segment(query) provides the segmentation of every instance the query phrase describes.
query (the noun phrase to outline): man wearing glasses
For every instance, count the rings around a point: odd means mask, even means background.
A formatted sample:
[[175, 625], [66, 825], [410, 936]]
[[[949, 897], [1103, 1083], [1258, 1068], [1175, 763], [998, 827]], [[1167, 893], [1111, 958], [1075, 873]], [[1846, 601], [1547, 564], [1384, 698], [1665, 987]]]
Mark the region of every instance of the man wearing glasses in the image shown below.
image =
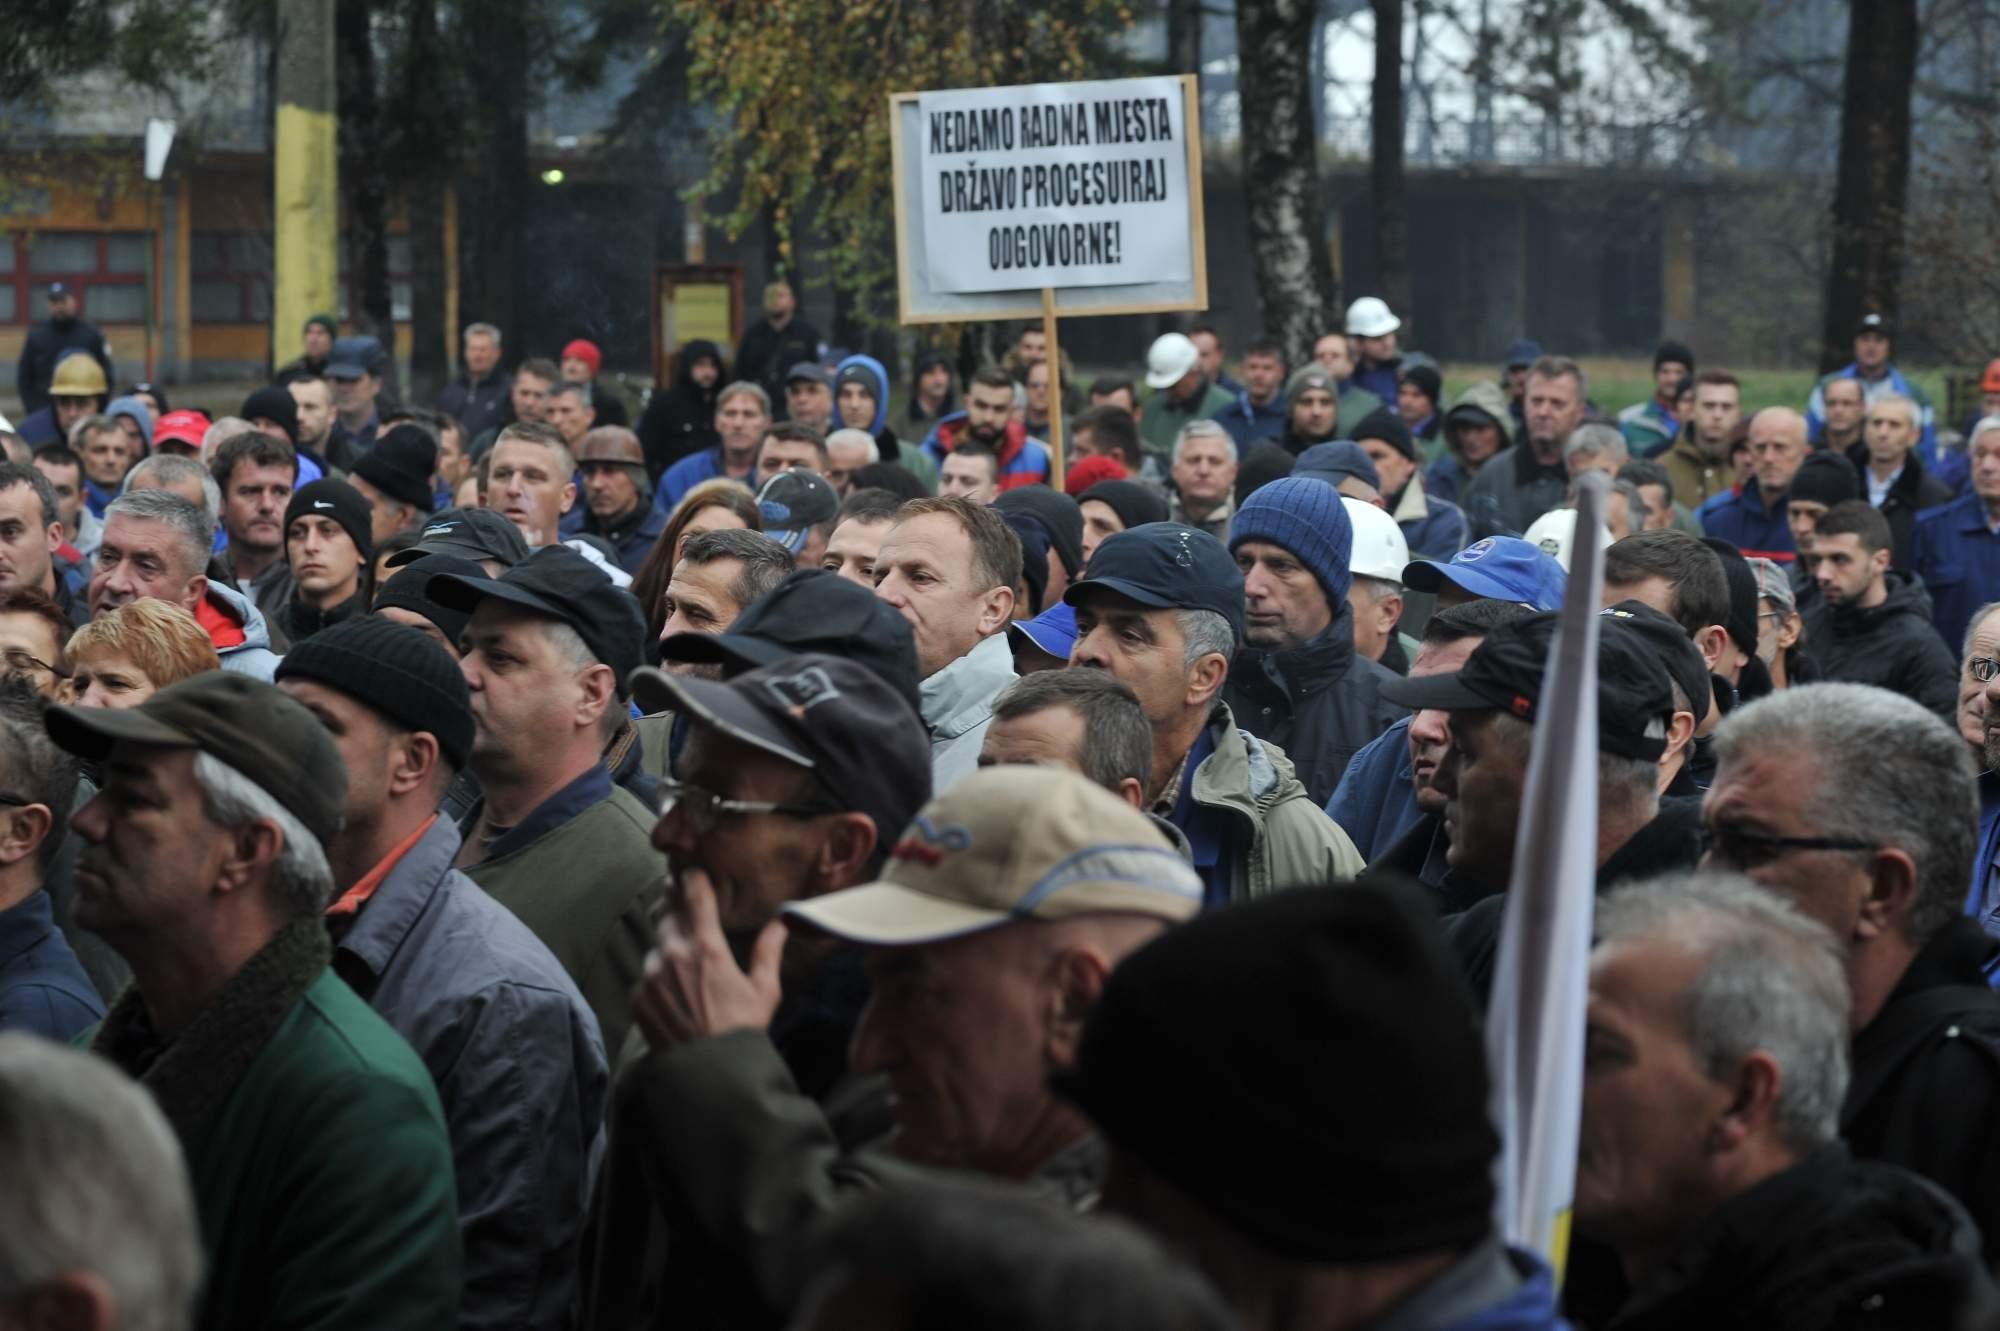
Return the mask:
[[1989, 933], [2000, 896], [1991, 879], [1979, 881], [1966, 919], [1966, 885], [1972, 874], [1978, 814], [1975, 762], [1955, 729], [1915, 702], [1879, 687], [1823, 683], [1787, 690], [1738, 709], [1716, 733], [1718, 768], [1703, 809], [1709, 842], [1704, 867], [1740, 871], [1829, 927], [1842, 944], [1853, 998], [1853, 1077], [1841, 1115], [1841, 1135], [1858, 1155], [1892, 1162], [1925, 1175], [1962, 1201], [1985, 1233], [1987, 1259], [2000, 1255], [2000, 996], [1987, 987], [1997, 948]]
[[69, 634], [69, 625], [60, 607], [49, 596], [32, 588], [23, 586], [10, 589], [0, 588], [0, 662], [4, 662], [3, 675], [23, 679], [48, 701], [57, 701], [59, 689], [69, 674], [62, 647]]

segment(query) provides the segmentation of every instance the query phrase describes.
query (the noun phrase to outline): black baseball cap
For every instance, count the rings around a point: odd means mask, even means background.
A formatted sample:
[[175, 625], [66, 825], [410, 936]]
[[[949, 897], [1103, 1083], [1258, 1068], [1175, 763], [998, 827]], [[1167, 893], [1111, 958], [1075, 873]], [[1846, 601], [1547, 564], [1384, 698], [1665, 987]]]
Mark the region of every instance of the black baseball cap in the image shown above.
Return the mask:
[[831, 382], [825, 368], [813, 361], [802, 361], [791, 366], [786, 375], [784, 383], [788, 389], [794, 382], [805, 381], [831, 387]]
[[634, 672], [633, 695], [646, 712], [673, 710], [732, 739], [813, 772], [840, 807], [867, 813], [876, 823], [878, 848], [893, 844], [931, 795], [932, 763], [928, 730], [908, 700], [873, 670], [857, 662], [822, 653], [797, 654], [720, 681], [668, 674], [648, 666]]
[[[1398, 677], [1380, 684], [1382, 697], [1413, 710], [1475, 711], [1501, 710], [1533, 724], [1537, 717], [1542, 688], [1561, 613], [1545, 611], [1494, 628], [1458, 672], [1417, 678]], [[1649, 721], [1669, 722], [1673, 711], [1670, 678], [1653, 642], [1621, 618], [1607, 616], [1599, 624], [1598, 685], [1599, 751], [1642, 761], [1656, 761], [1665, 753], [1666, 739], [1644, 734]]]
[[483, 599], [496, 599], [572, 626], [599, 661], [613, 668], [620, 699], [627, 695], [629, 675], [642, 663], [645, 624], [635, 599], [612, 582], [598, 566], [567, 546], [555, 545], [538, 550], [497, 579], [448, 573], [431, 576], [426, 586], [430, 598], [447, 609], [473, 613]]
[[528, 547], [519, 530], [510, 520], [490, 509], [453, 507], [440, 511], [421, 529], [418, 545], [389, 556], [385, 562], [386, 567], [398, 567], [435, 554], [447, 554], [474, 561], [491, 559], [511, 567], [528, 557]]
[[834, 655], [865, 666], [884, 680], [921, 716], [920, 679], [912, 631], [906, 619], [866, 588], [823, 569], [796, 570], [765, 596], [745, 608], [724, 634], [677, 633], [660, 642], [661, 660], [721, 665], [726, 678], [808, 653]]
[[1863, 317], [1855, 328], [1854, 336], [1870, 333], [1878, 334], [1894, 340], [1894, 328], [1892, 322], [1882, 314], [1871, 312]]
[[1141, 524], [1107, 538], [1093, 553], [1085, 578], [1071, 585], [1063, 599], [1072, 606], [1083, 607], [1096, 589], [1109, 590], [1147, 607], [1213, 611], [1227, 619], [1239, 644], [1243, 641], [1244, 582], [1234, 560], [1218, 539], [1204, 531], [1175, 522]]
[[1642, 639], [1659, 660], [1672, 681], [1679, 685], [1689, 700], [1697, 725], [1706, 717], [1711, 701], [1711, 676], [1704, 657], [1679, 623], [1640, 601], [1626, 600], [1605, 608], [1601, 613], [1608, 618], [1620, 620]]
[[441, 574], [458, 574], [475, 579], [486, 578], [485, 569], [473, 561], [446, 554], [423, 554], [421, 558], [391, 574], [377, 589], [370, 611], [376, 614], [387, 608], [405, 609], [419, 615], [434, 625], [456, 649], [470, 620], [469, 612], [445, 608], [429, 596], [429, 584], [432, 577]]
[[102, 762], [118, 742], [198, 751], [213, 756], [265, 790], [324, 845], [342, 826], [348, 781], [345, 767], [328, 731], [310, 711], [277, 687], [243, 674], [219, 670], [202, 673], [162, 689], [132, 710], [53, 706], [44, 717], [49, 736], [59, 747], [86, 760]]

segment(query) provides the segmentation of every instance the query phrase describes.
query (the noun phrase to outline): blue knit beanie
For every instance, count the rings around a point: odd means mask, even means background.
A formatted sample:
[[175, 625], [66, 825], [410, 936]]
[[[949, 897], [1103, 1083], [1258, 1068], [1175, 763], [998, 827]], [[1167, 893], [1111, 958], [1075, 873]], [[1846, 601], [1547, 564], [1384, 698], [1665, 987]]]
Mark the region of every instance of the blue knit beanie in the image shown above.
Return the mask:
[[1248, 496], [1232, 522], [1228, 545], [1232, 553], [1247, 540], [1267, 541], [1288, 550], [1313, 572], [1337, 612], [1351, 585], [1350, 559], [1352, 542], [1352, 526], [1336, 487], [1317, 479], [1288, 477], [1267, 483]]

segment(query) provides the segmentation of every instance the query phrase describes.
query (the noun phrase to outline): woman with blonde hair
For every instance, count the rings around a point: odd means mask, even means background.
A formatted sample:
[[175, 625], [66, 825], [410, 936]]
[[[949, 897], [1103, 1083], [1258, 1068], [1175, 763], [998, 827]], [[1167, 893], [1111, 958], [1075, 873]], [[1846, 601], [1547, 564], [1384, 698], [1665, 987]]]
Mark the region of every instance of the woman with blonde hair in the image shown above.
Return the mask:
[[66, 650], [72, 671], [67, 690], [75, 706], [119, 709], [136, 707], [162, 688], [194, 675], [220, 668], [221, 661], [206, 631], [189, 612], [172, 603], [150, 598], [130, 602], [86, 624], [72, 635]]

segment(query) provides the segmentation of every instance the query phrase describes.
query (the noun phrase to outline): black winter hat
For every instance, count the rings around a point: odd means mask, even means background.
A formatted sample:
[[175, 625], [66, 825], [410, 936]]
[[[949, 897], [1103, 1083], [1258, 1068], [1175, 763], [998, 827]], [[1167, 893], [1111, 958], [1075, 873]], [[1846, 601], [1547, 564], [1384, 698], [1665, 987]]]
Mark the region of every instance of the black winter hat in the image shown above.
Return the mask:
[[[407, 610], [420, 616], [436, 626], [450, 643], [459, 644], [471, 619], [470, 612], [446, 607], [431, 599], [427, 591], [430, 577], [441, 574], [454, 574], [471, 578], [486, 577], [484, 568], [474, 561], [449, 554], [426, 554], [415, 562], [395, 568], [376, 592], [371, 609], [375, 612], [391, 608]], [[412, 572], [410, 577], [401, 576], [406, 570]]]
[[1055, 550], [1068, 576], [1073, 579], [1082, 573], [1083, 522], [1078, 499], [1044, 485], [1030, 485], [1017, 488], [999, 496], [991, 505], [1004, 515], [1019, 512], [1029, 513], [1040, 519], [1051, 547]]
[[296, 445], [298, 440], [297, 402], [286, 388], [276, 385], [266, 385], [255, 390], [245, 399], [238, 414], [245, 420], [268, 419], [280, 425], [289, 441]]
[[1821, 449], [1809, 452], [1796, 473], [1787, 492], [1787, 499], [1833, 505], [1860, 497], [1860, 481], [1856, 469], [1845, 457], [1833, 451]]
[[372, 559], [372, 509], [367, 499], [345, 481], [331, 478], [322, 478], [299, 488], [293, 494], [284, 516], [284, 530], [288, 544], [291, 523], [302, 516], [324, 516], [332, 519], [347, 533], [359, 552], [364, 564]]
[[1086, 1112], [1109, 1141], [1136, 1156], [1231, 1228], [1267, 1252], [1308, 1264], [1383, 1261], [1425, 1252], [1465, 1250], [1491, 1234], [1498, 1138], [1489, 1120], [1485, 1047], [1469, 992], [1419, 894], [1402, 885], [1363, 883], [1301, 887], [1193, 919], [1122, 961], [1086, 1021], [1075, 1068], [1056, 1077], [1057, 1088]]
[[1140, 483], [1127, 480], [1114, 480], [1096, 483], [1077, 496], [1077, 502], [1098, 501], [1113, 509], [1127, 529], [1146, 523], [1169, 521], [1170, 513], [1166, 501]]
[[1041, 613], [1048, 583], [1047, 554], [1053, 545], [1047, 525], [1034, 513], [1017, 509], [1000, 515], [1020, 541], [1023, 555], [1022, 576], [1027, 594], [1027, 605], [1031, 617]]
[[1296, 457], [1282, 445], [1266, 440], [1252, 446], [1240, 463], [1234, 488], [1235, 503], [1239, 508], [1250, 494], [1262, 486], [1290, 474], [1296, 465]]
[[1434, 366], [1422, 363], [1403, 367], [1398, 381], [1412, 384], [1431, 402], [1434, 412], [1439, 405], [1443, 389], [1442, 373]]
[[1753, 657], [1757, 655], [1759, 598], [1757, 577], [1738, 547], [1729, 541], [1718, 538], [1705, 538], [1703, 543], [1716, 552], [1721, 560], [1730, 596], [1730, 615], [1725, 627], [1732, 641], [1746, 654]]
[[423, 428], [402, 423], [388, 431], [352, 466], [351, 473], [398, 501], [430, 513], [436, 506], [436, 497], [430, 483], [437, 466], [437, 444]]
[[1382, 407], [1368, 413], [1351, 431], [1350, 438], [1356, 442], [1371, 438], [1386, 442], [1409, 460], [1416, 461], [1416, 449], [1413, 436], [1399, 414], [1387, 407]]
[[406, 730], [432, 733], [447, 764], [455, 771], [464, 767], [475, 734], [467, 684], [457, 662], [443, 648], [418, 630], [370, 615], [345, 621], [293, 645], [276, 667], [276, 679], [300, 678], [311, 680], [357, 700]]
[[1653, 359], [1653, 367], [1656, 372], [1661, 365], [1669, 363], [1679, 364], [1685, 367], [1686, 375], [1690, 376], [1694, 373], [1696, 365], [1694, 354], [1685, 344], [1674, 340], [1666, 340], [1659, 345]]

